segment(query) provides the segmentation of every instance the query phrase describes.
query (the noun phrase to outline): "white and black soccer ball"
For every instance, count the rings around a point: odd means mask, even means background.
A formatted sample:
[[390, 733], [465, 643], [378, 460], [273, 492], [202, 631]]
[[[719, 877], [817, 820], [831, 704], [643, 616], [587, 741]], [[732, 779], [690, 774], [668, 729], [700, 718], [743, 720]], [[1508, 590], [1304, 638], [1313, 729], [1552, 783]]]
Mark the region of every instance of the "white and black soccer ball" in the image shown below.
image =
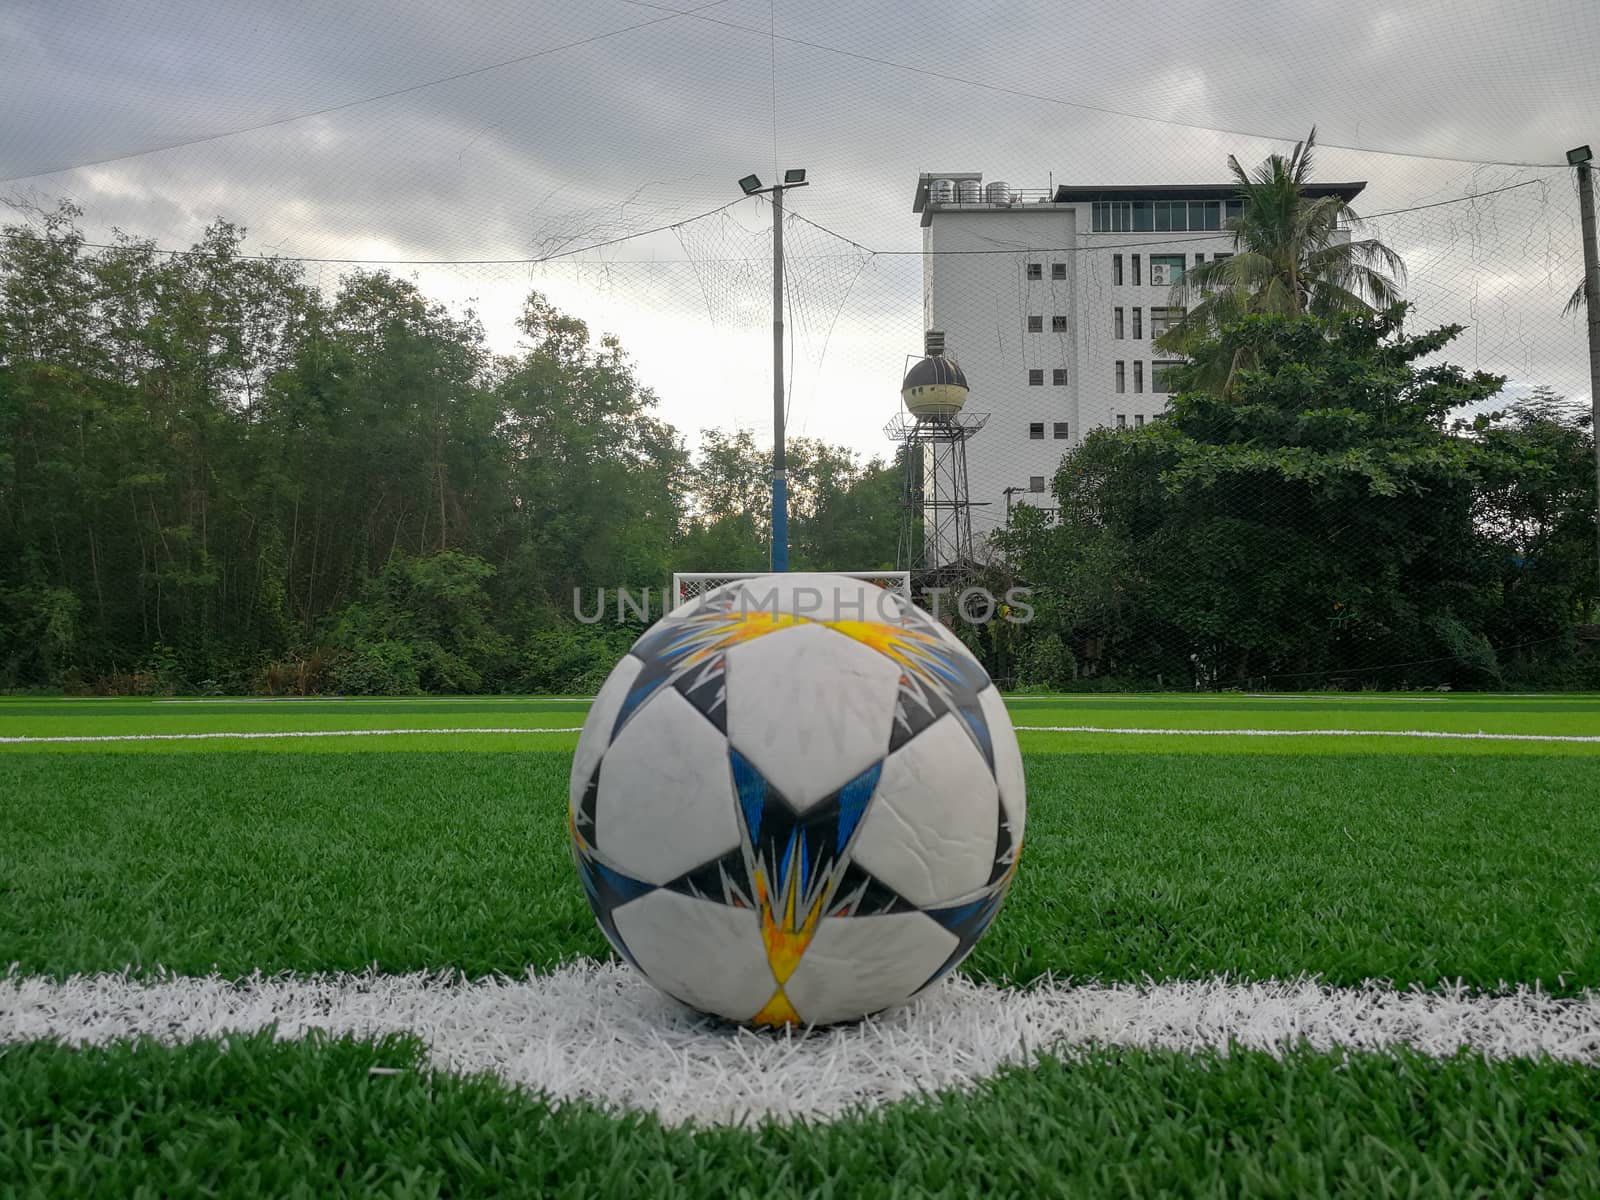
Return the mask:
[[746, 1024], [809, 1025], [852, 1020], [903, 1002], [954, 968], [969, 953], [997, 913], [1017, 866], [1025, 823], [1024, 774], [1016, 737], [997, 690], [970, 651], [929, 615], [878, 586], [841, 575], [771, 575], [726, 585], [671, 612], [641, 637], [608, 677], [589, 712], [575, 753], [570, 790], [570, 826], [577, 869], [599, 925], [615, 949], [661, 990], [695, 1008]]

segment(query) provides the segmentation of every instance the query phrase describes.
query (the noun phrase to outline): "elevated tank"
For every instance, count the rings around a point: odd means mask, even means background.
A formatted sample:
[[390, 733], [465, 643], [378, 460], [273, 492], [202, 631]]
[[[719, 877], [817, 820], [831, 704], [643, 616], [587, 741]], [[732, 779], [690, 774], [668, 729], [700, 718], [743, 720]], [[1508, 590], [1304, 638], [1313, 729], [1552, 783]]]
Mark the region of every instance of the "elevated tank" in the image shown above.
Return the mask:
[[1009, 185], [1003, 181], [996, 181], [985, 185], [984, 194], [986, 202], [993, 205], [1009, 205], [1011, 200]]
[[916, 418], [948, 418], [960, 412], [966, 401], [969, 389], [965, 376], [958, 364], [945, 353], [943, 332], [930, 330], [925, 335], [925, 356], [910, 367], [903, 380], [901, 395], [907, 409]]
[[956, 194], [957, 202], [964, 204], [975, 204], [980, 202], [980, 181], [973, 179], [964, 179], [957, 182], [956, 187]]
[[947, 179], [935, 179], [929, 182], [928, 197], [930, 204], [949, 204], [955, 201], [955, 186], [954, 181]]

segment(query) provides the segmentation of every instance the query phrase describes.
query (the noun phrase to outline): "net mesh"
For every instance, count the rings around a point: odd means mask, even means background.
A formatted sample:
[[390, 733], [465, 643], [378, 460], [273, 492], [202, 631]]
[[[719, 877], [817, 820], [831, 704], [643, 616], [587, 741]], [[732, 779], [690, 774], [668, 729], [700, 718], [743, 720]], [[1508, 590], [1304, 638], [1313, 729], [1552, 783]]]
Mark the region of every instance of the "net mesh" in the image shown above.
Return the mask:
[[[767, 578], [767, 574], [762, 572], [700, 573], [674, 573], [673, 580], [673, 608], [705, 595], [725, 585], [745, 580]], [[910, 573], [898, 571], [855, 572], [842, 571], [833, 573], [861, 580], [895, 593], [908, 601], [913, 599]]]
[[[810, 185], [786, 196], [785, 362], [797, 564], [902, 567], [899, 497], [917, 482], [884, 433], [930, 314], [929, 276], [957, 262], [972, 322], [949, 347], [972, 375], [971, 412], [996, 414], [968, 448], [987, 489], [970, 520], [985, 568], [1041, 593], [1033, 628], [977, 634], [997, 679], [1125, 686], [1389, 686], [1467, 680], [1575, 685], [1589, 676], [1520, 670], [1530, 655], [1594, 660], [1593, 505], [1584, 506], [1582, 410], [1590, 398], [1583, 308], [1568, 305], [1583, 272], [1577, 192], [1561, 149], [1587, 141], [1600, 100], [1600, 7], [1574, 0], [1522, 7], [1478, 0], [1312, 6], [1221, 0], [1202, 9], [1090, 1], [1066, 24], [1049, 0], [946, 7], [934, 21], [884, 3], [727, 1], [676, 8], [639, 0], [490, 0], [463, 20], [418, 4], [307, 9], [252, 23], [246, 46], [235, 4], [147, 0], [27, 16], [17, 33], [31, 48], [0, 81], [12, 120], [0, 134], [0, 176], [16, 228], [39, 234], [59, 200], [75, 202], [85, 268], [62, 287], [6, 247], [5, 418], [0, 458], [0, 683], [56, 681], [75, 659], [99, 674], [211, 677], [207, 655], [310, 655], [387, 561], [455, 549], [485, 558], [510, 597], [533, 592], [559, 613], [567, 588], [637, 586], [676, 567], [763, 563], [771, 399], [771, 206], [733, 181], [804, 164]], [[1409, 331], [1460, 324], [1461, 336], [1422, 360], [1505, 377], [1501, 393], [1450, 415], [1469, 422], [1537, 399], [1569, 429], [1547, 448], [1560, 486], [1535, 495], [1485, 476], [1469, 521], [1482, 552], [1420, 626], [1409, 617], [1429, 587], [1399, 547], [1429, 532], [1434, 509], [1384, 497], [1393, 525], [1320, 594], [1260, 590], [1250, 567], [1282, 554], [1284, 539], [1243, 540], [1244, 526], [1311, 518], [1313, 499], [1283, 491], [1267, 501], [1236, 478], [1183, 504], [1213, 517], [1218, 538], [1187, 576], [1158, 578], [1113, 536], [1120, 497], [1104, 463], [1073, 457], [1088, 429], [1052, 408], [1066, 337], [1114, 340], [1115, 306], [1028, 287], [1028, 263], [1084, 251], [999, 229], [957, 259], [932, 251], [910, 202], [919, 173], [950, 168], [1041, 195], [1056, 184], [1215, 184], [1288, 148], [1318, 124], [1314, 180], [1359, 182], [1364, 228], [1404, 260]], [[506, 385], [530, 349], [525, 307], [532, 291], [586, 324], [592, 350], [613, 334], [648, 405], [583, 447], [559, 443], [563, 422], [513, 410], [539, 390]], [[371, 364], [299, 354], [308, 332], [364, 344], [392, 313], [353, 303], [373, 274], [415, 287], [430, 333], [451, 329], [468, 387], [439, 390], [439, 371], [396, 384]], [[1128, 368], [1128, 430], [1158, 416], [1149, 308]], [[249, 231], [237, 260], [192, 249], [219, 218]], [[992, 398], [1036, 372], [1038, 411], [1022, 419]], [[618, 499], [654, 462], [669, 495], [629, 506]], [[373, 423], [404, 410], [379, 471], [368, 471]], [[161, 68], [175, 46], [208, 71], [183, 82]], [[1110, 374], [1065, 385], [1104, 399], [1120, 394]], [[260, 298], [299, 288], [324, 307], [273, 306]], [[1228, 568], [1201, 603], [1194, 582], [1215, 563]], [[114, 410], [118, 419], [78, 428], [71, 414]], [[476, 669], [479, 686], [534, 685]], [[538, 658], [521, 643], [500, 661]]]

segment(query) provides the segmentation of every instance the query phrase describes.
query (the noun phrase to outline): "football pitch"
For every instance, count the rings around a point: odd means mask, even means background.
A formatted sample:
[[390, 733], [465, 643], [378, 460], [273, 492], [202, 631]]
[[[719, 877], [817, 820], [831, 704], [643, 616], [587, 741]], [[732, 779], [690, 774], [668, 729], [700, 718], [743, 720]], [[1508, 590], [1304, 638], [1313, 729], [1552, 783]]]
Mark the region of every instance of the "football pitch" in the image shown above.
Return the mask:
[[614, 963], [576, 882], [566, 843], [567, 772], [588, 700], [536, 698], [365, 700], [0, 700], [0, 970], [0, 1192], [91, 1193], [680, 1195], [1600, 1195], [1600, 698], [1574, 695], [1018, 696], [1007, 700], [1026, 758], [1030, 824], [1007, 907], [955, 979], [867, 1025], [800, 1036], [737, 1031], [686, 1014]]

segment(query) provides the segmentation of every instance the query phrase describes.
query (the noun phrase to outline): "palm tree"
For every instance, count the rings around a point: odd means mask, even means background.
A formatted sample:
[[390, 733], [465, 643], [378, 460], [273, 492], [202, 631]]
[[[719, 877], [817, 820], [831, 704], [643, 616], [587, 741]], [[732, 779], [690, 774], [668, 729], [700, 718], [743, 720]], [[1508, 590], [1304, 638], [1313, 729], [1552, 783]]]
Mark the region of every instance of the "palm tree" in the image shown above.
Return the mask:
[[[1396, 302], [1405, 267], [1399, 256], [1376, 238], [1354, 238], [1360, 220], [1342, 196], [1309, 197], [1303, 193], [1311, 172], [1315, 127], [1287, 158], [1276, 153], [1249, 174], [1232, 154], [1227, 161], [1243, 200], [1241, 216], [1229, 224], [1234, 234], [1234, 253], [1191, 269], [1173, 289], [1173, 304], [1188, 307], [1186, 315], [1156, 342], [1161, 349], [1193, 357], [1202, 343], [1245, 315], [1261, 313], [1328, 316], [1341, 311], [1382, 309]], [[1247, 364], [1236, 354], [1223, 361], [1198, 362], [1200, 385], [1227, 392], [1237, 371]]]

